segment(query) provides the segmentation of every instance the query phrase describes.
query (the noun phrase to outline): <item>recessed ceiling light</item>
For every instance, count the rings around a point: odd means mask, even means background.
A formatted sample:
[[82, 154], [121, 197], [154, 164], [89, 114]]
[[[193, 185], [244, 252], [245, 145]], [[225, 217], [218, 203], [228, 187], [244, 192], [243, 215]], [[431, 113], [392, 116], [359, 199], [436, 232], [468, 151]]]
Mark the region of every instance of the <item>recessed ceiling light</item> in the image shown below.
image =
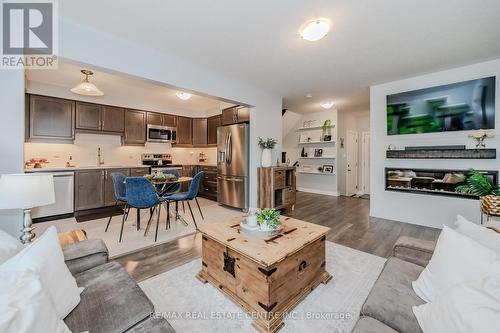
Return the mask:
[[89, 96], [102, 96], [105, 94], [100, 90], [93, 84], [89, 82], [89, 76], [93, 75], [93, 72], [89, 70], [83, 69], [80, 71], [85, 75], [85, 79], [83, 81], [73, 88], [69, 90], [76, 94], [84, 95]]
[[320, 104], [322, 108], [327, 109], [331, 109], [333, 107], [334, 103], [334, 102], [330, 100]]
[[192, 94], [183, 92], [178, 92], [177, 91], [176, 96], [182, 100], [186, 101], [187, 100], [191, 98], [192, 96]]
[[305, 95], [305, 98], [310, 99], [313, 97], [311, 93], [309, 93]]
[[304, 39], [308, 41], [317, 41], [321, 39], [327, 35], [330, 29], [330, 24], [328, 20], [321, 18], [310, 21], [302, 25], [300, 32], [300, 36]]

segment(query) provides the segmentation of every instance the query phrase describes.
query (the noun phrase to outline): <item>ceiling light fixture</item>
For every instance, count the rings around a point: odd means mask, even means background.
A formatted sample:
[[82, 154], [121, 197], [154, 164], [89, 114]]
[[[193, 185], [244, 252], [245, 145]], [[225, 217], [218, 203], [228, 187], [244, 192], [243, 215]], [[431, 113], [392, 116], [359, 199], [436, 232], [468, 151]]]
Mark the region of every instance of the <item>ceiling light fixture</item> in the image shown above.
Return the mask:
[[331, 109], [333, 107], [334, 103], [334, 102], [330, 100], [320, 104], [322, 108], [327, 109]]
[[330, 29], [330, 24], [328, 20], [323, 18], [319, 18], [314, 20], [309, 21], [302, 25], [300, 32], [300, 36], [304, 39], [312, 42], [317, 41], [325, 37], [328, 33]]
[[192, 96], [192, 94], [184, 92], [178, 92], [177, 91], [176, 96], [179, 98], [184, 101], [185, 101], [191, 98]]
[[311, 99], [313, 97], [311, 93], [307, 93], [305, 96], [306, 99]]
[[100, 90], [93, 84], [89, 82], [89, 76], [93, 75], [94, 73], [90, 70], [82, 69], [81, 72], [85, 75], [85, 79], [80, 83], [76, 86], [74, 88], [70, 89], [73, 93], [81, 95], [92, 96], [102, 96], [105, 94]]

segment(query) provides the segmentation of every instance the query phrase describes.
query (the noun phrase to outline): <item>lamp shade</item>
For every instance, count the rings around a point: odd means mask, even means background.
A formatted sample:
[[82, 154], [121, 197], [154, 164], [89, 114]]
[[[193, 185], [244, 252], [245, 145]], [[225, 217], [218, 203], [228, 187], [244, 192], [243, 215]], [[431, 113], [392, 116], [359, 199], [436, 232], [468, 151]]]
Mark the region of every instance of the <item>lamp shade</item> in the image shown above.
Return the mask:
[[93, 84], [87, 81], [83, 81], [76, 86], [74, 88], [70, 89], [73, 93], [82, 95], [93, 96], [102, 96], [105, 94]]
[[36, 207], [47, 205], [55, 203], [55, 196], [53, 175], [49, 174], [7, 174], [0, 177], [0, 209], [30, 209]]

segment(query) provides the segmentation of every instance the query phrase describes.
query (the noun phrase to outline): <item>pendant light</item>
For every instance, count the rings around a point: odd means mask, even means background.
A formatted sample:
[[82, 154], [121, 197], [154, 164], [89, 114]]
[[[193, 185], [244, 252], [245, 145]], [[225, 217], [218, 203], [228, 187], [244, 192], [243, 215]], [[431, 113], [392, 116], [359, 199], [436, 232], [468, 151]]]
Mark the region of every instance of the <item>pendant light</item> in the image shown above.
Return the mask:
[[71, 93], [72, 92], [76, 94], [90, 96], [103, 96], [104, 94], [102, 91], [97, 88], [94, 84], [89, 82], [89, 76], [93, 75], [94, 73], [90, 70], [82, 69], [81, 72], [85, 75], [85, 79], [80, 83], [78, 85], [71, 89]]

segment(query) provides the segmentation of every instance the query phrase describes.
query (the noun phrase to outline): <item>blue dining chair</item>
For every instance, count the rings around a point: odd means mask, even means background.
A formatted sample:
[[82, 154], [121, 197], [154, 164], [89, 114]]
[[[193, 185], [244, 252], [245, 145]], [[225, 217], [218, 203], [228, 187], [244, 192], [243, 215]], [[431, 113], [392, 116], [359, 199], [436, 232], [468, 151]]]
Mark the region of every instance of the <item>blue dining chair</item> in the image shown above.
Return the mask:
[[[128, 205], [131, 207], [139, 209], [149, 209], [158, 206], [157, 217], [157, 222], [155, 236], [155, 242], [157, 241], [159, 221], [161, 210], [161, 205], [164, 201], [164, 198], [159, 197], [154, 186], [150, 181], [143, 177], [127, 177], [125, 181], [126, 187], [126, 197]], [[120, 235], [120, 242], [121, 242], [125, 217], [123, 217]], [[145, 231], [145, 235], [146, 235], [151, 222], [151, 217]]]
[[[111, 177], [113, 185], [115, 201], [115, 207], [119, 204], [125, 204], [123, 208], [123, 213], [125, 217], [125, 221], [128, 217], [129, 209], [127, 203], [125, 183], [126, 176], [124, 174], [117, 172], [111, 173]], [[107, 232], [113, 215], [110, 216], [105, 229], [105, 232]]]
[[202, 218], [204, 221], [204, 217], [201, 208], [197, 199], [198, 192], [201, 179], [203, 176], [203, 172], [201, 171], [194, 176], [189, 187], [188, 192], [175, 193], [171, 195], [164, 197], [168, 202], [176, 202], [176, 205], [179, 201], [183, 202], [187, 202], [192, 218], [197, 230], [197, 225], [190, 203], [191, 200], [195, 200]]

